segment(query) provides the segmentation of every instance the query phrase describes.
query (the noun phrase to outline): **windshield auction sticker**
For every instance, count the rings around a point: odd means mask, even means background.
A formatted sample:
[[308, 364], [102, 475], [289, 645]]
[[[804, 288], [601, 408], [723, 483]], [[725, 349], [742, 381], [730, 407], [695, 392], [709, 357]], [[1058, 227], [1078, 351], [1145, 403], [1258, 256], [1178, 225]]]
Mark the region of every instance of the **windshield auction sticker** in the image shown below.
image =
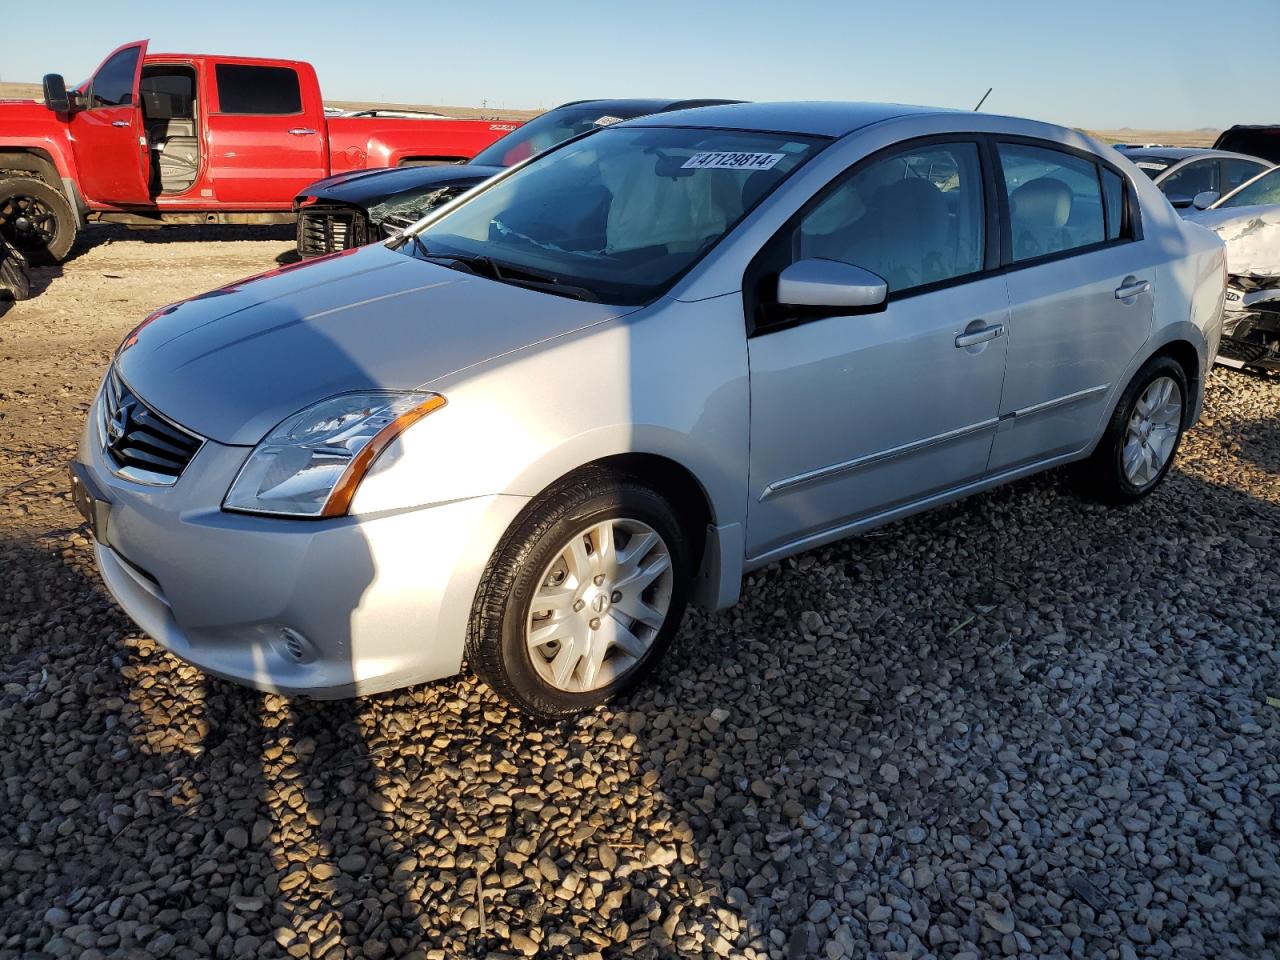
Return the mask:
[[702, 152], [693, 155], [682, 165], [682, 169], [721, 169], [744, 170], [769, 170], [785, 155], [780, 153], [730, 152]]

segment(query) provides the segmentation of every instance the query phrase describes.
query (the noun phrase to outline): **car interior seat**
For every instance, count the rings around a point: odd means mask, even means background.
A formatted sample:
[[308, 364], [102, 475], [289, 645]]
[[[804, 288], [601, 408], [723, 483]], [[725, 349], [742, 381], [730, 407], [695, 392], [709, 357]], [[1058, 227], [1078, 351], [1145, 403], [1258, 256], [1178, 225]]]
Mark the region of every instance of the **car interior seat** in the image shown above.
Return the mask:
[[153, 77], [144, 77], [140, 96], [144, 122], [151, 151], [153, 183], [157, 183], [161, 193], [177, 193], [187, 189], [195, 182], [199, 166], [199, 152], [193, 98], [146, 82]]
[[1009, 196], [1013, 233], [1013, 246], [1015, 259], [1026, 259], [1069, 248], [1072, 244], [1071, 232], [1066, 225], [1070, 219], [1073, 205], [1073, 193], [1066, 183], [1053, 177], [1040, 177], [1023, 184], [1014, 190]]

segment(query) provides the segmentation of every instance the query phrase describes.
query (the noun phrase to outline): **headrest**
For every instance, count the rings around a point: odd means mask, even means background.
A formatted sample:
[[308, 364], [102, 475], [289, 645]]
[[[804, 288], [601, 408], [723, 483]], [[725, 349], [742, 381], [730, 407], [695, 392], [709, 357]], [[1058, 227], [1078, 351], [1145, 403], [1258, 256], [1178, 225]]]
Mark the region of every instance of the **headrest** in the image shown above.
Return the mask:
[[1042, 228], [1062, 228], [1070, 218], [1073, 199], [1072, 191], [1063, 181], [1050, 177], [1042, 177], [1026, 183], [1014, 190], [1010, 196], [1011, 214], [1014, 219]]

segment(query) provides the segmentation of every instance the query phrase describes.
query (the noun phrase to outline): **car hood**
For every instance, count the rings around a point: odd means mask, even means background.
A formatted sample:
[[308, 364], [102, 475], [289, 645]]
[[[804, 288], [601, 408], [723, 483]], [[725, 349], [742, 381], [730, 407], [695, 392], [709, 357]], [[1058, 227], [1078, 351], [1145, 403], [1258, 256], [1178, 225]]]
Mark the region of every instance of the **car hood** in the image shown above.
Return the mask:
[[437, 166], [420, 166], [358, 171], [334, 176], [315, 182], [302, 191], [301, 196], [314, 197], [321, 201], [338, 202], [366, 208], [394, 195], [410, 191], [423, 191], [455, 186], [471, 186], [501, 172], [506, 168], [476, 164], [450, 164]]
[[1187, 219], [1216, 232], [1226, 244], [1228, 273], [1233, 276], [1248, 276], [1258, 278], [1280, 277], [1280, 204], [1261, 205], [1212, 209], [1201, 212]]
[[126, 339], [115, 359], [120, 375], [147, 404], [184, 427], [222, 444], [253, 445], [286, 417], [318, 401], [341, 393], [372, 389], [413, 389], [460, 369], [623, 314], [633, 309], [585, 302], [505, 284], [422, 261], [378, 244], [283, 268], [178, 303], [156, 312]]

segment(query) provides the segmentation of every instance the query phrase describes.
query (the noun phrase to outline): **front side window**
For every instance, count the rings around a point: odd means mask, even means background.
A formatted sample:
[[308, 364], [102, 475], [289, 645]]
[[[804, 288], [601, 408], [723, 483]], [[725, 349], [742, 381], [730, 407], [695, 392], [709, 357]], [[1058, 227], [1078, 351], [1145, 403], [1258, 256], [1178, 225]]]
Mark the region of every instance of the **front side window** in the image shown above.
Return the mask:
[[99, 70], [93, 79], [90, 91], [89, 108], [121, 106], [132, 106], [134, 85], [140, 48], [134, 46], [121, 51], [110, 58]]
[[1057, 150], [1021, 144], [1001, 143], [998, 148], [1009, 205], [1012, 258], [1016, 263], [1105, 242], [1106, 234], [1098, 165], [1086, 159]]
[[446, 265], [458, 264], [503, 282], [531, 282], [615, 304], [643, 304], [659, 296], [769, 193], [828, 141], [821, 138], [784, 134], [686, 128], [612, 127], [539, 157], [462, 206], [422, 229], [416, 241], [401, 248], [411, 255], [440, 257]]
[[1201, 192], [1218, 190], [1218, 162], [1214, 158], [1192, 162], [1178, 169], [1160, 183], [1160, 188], [1168, 197], [1193, 198]]
[[1280, 203], [1280, 166], [1248, 184], [1222, 202], [1218, 207], [1239, 207]]
[[302, 109], [298, 75], [293, 68], [236, 64], [217, 64], [215, 70], [220, 111], [225, 114], [278, 115], [298, 114]]
[[886, 279], [891, 293], [975, 273], [982, 269], [984, 244], [984, 203], [978, 145], [967, 143], [933, 143], [890, 153], [860, 165], [801, 218], [794, 242], [793, 259], [819, 258], [845, 262], [870, 271]]
[[1252, 161], [1230, 158], [1225, 158], [1221, 161], [1222, 171], [1222, 192], [1227, 193], [1236, 189], [1246, 182], [1265, 170], [1267, 166]]

